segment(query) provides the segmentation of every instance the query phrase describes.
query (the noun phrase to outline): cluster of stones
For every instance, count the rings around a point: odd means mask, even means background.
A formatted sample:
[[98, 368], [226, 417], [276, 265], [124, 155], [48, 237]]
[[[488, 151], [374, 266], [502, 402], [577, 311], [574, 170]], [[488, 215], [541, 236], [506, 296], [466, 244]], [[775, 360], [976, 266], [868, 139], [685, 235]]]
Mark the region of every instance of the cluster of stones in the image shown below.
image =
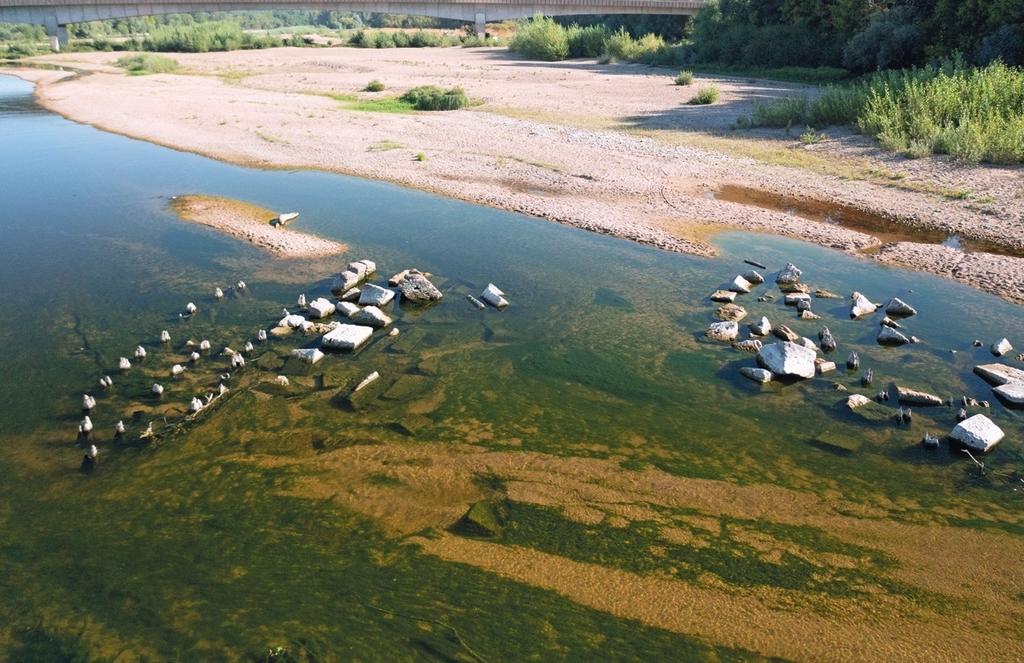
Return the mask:
[[[836, 363], [818, 356], [818, 352], [829, 353], [837, 350], [838, 344], [829, 327], [822, 325], [816, 341], [801, 336], [784, 324], [773, 325], [765, 316], [747, 324], [748, 338], [740, 340], [740, 323], [748, 313], [736, 300], [766, 281], [759, 272], [751, 270], [739, 275], [709, 296], [717, 305], [714, 315], [719, 321], [710, 324], [705, 331], [706, 338], [731, 344], [738, 350], [755, 353], [757, 366], [744, 366], [738, 370], [745, 378], [763, 384], [779, 379], [795, 380], [810, 379], [836, 370]], [[1003, 432], [983, 413], [968, 417], [967, 406], [989, 407], [987, 402], [980, 403], [964, 397], [957, 418], [959, 422], [949, 435], [949, 439], [973, 451], [987, 452], [1003, 438]], [[784, 305], [795, 308], [799, 320], [817, 320], [822, 317], [812, 311], [813, 299], [838, 298], [835, 294], [822, 289], [813, 290], [801, 281], [802, 270], [788, 262], [776, 275], [775, 282], [784, 297]], [[876, 340], [879, 345], [897, 346], [920, 342], [915, 336], [908, 335], [899, 321], [917, 315], [917, 309], [898, 297], [892, 297], [885, 306]], [[995, 391], [1005, 403], [1024, 406], [1024, 371], [999, 364], [978, 366], [974, 371], [995, 385]], [[932, 394], [897, 386], [895, 397], [900, 406], [895, 416], [897, 423], [908, 424], [913, 420], [911, 406], [954, 406], [953, 398], [946, 401]], [[856, 290], [850, 297], [850, 319], [860, 319], [875, 314], [881, 307]], [[850, 394], [845, 401], [846, 406], [854, 410], [870, 403], [872, 399], [861, 394]], [[1002, 339], [990, 347], [994, 355], [1001, 356], [1011, 351], [1012, 347], [1007, 339]], [[848, 370], [860, 370], [860, 357], [852, 351], [845, 364]], [[873, 382], [873, 371], [868, 367], [861, 375], [861, 385], [868, 388]], [[923, 442], [926, 447], [938, 446], [938, 438], [927, 433]], [[889, 391], [881, 391], [874, 398], [881, 403], [889, 400]], [[775, 295], [766, 292], [757, 298], [759, 302], [774, 301]], [[761, 340], [771, 335], [779, 340], [769, 344]], [[834, 383], [837, 391], [848, 391], [844, 384]]]

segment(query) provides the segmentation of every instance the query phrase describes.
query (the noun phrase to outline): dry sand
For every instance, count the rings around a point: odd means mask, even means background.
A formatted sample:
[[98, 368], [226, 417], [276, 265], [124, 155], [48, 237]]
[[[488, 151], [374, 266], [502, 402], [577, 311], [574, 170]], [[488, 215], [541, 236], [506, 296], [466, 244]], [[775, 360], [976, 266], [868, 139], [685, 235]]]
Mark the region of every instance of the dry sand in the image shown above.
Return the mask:
[[[47, 56], [41, 60], [84, 68], [93, 74], [56, 83], [48, 72], [18, 71], [39, 81], [38, 98], [49, 109], [105, 129], [234, 162], [265, 167], [311, 167], [389, 181], [466, 200], [530, 214], [672, 250], [703, 255], [715, 253], [706, 240], [714, 231], [738, 229], [787, 235], [848, 252], [875, 250], [884, 242], [870, 234], [769, 209], [715, 199], [714, 194], [724, 184], [735, 184], [791, 197], [838, 204], [875, 213], [897, 230], [932, 229], [985, 241], [1005, 252], [1024, 252], [1024, 168], [964, 167], [944, 157], [912, 161], [880, 151], [864, 138], [844, 132], [811, 146], [781, 132], [739, 132], [728, 128], [756, 102], [791, 94], [815, 94], [815, 88], [744, 80], [699, 78], [692, 87], [675, 86], [668, 70], [628, 64], [599, 65], [592, 61], [542, 63], [520, 60], [503, 49], [280, 49], [174, 56], [184, 68], [179, 74], [128, 76], [112, 65], [118, 54], [96, 53]], [[959, 255], [957, 260], [939, 245], [903, 243], [872, 252], [873, 259], [930, 271], [1024, 302], [1024, 258]], [[441, 113], [378, 113], [351, 109], [352, 99], [383, 99], [420, 84], [459, 85], [482, 104], [470, 110]], [[707, 108], [684, 103], [698, 88], [712, 83], [722, 88], [721, 102]], [[379, 94], [360, 91], [372, 79], [382, 80], [388, 88]]]
[[171, 206], [183, 220], [199, 223], [236, 238], [253, 244], [277, 256], [287, 258], [304, 258], [329, 256], [344, 252], [346, 245], [286, 227], [275, 227], [269, 222], [279, 215], [271, 211], [245, 202], [225, 198], [199, 195], [176, 196]]

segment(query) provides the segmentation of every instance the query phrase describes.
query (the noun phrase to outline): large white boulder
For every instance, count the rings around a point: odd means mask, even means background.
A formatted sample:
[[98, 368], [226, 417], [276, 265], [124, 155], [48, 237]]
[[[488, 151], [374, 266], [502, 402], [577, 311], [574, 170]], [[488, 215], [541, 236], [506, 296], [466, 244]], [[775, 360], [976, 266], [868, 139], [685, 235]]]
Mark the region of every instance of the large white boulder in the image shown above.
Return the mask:
[[440, 290], [429, 281], [424, 274], [417, 271], [411, 270], [402, 278], [398, 285], [402, 294], [403, 300], [417, 304], [423, 304], [440, 300], [443, 296]]
[[1024, 370], [1001, 364], [986, 364], [975, 366], [974, 372], [991, 384], [996, 385], [1002, 385], [1011, 382], [1020, 382], [1024, 383]]
[[308, 321], [303, 316], [295, 314], [289, 314], [280, 320], [277, 326], [280, 327], [299, 328]]
[[353, 288], [362, 280], [363, 276], [356, 272], [348, 270], [340, 274], [336, 275], [332, 287], [332, 292], [338, 293], [347, 291]]
[[772, 326], [767, 317], [762, 316], [758, 321], [750, 323], [748, 326], [751, 334], [759, 336], [766, 336], [771, 332]]
[[1005, 384], [994, 388], [993, 391], [1005, 401], [1013, 405], [1020, 406], [1024, 406], [1024, 382], [1009, 382]]
[[873, 313], [878, 307], [859, 292], [854, 292], [851, 296], [851, 305], [850, 318], [856, 318]]
[[987, 452], [1004, 438], [1004, 433], [996, 424], [983, 414], [977, 414], [957, 424], [950, 434], [951, 438], [959, 442], [972, 451]]
[[361, 346], [371, 338], [374, 331], [372, 327], [350, 324], [342, 324], [337, 327], [326, 334], [321, 338], [321, 345], [324, 347], [342, 350], [354, 350]]
[[852, 410], [867, 404], [871, 401], [866, 396], [859, 394], [851, 394], [847, 399], [846, 403], [848, 408]]
[[372, 284], [367, 284], [361, 290], [358, 302], [359, 305], [364, 305], [383, 306], [391, 302], [395, 295], [395, 291]]
[[757, 360], [760, 365], [778, 376], [788, 376], [804, 378], [811, 378], [815, 376], [816, 370], [815, 362], [816, 354], [815, 350], [787, 341], [765, 345], [757, 354]]
[[738, 293], [749, 293], [753, 285], [742, 276], [737, 275], [729, 285], [728, 289]]
[[911, 340], [901, 332], [888, 326], [882, 326], [877, 337], [877, 343], [884, 345], [904, 345], [912, 342]]
[[776, 283], [778, 284], [789, 285], [798, 283], [802, 275], [802, 271], [793, 264], [788, 262], [778, 274], [776, 278]]
[[365, 325], [377, 328], [381, 328], [391, 324], [393, 320], [375, 306], [367, 306], [351, 316], [350, 320], [359, 325]]
[[308, 307], [311, 317], [322, 318], [332, 315], [336, 311], [336, 306], [331, 302], [325, 298], [317, 298], [308, 304]]
[[734, 321], [725, 321], [710, 324], [706, 330], [705, 334], [708, 338], [719, 341], [730, 342], [736, 339], [739, 329], [738, 323]]

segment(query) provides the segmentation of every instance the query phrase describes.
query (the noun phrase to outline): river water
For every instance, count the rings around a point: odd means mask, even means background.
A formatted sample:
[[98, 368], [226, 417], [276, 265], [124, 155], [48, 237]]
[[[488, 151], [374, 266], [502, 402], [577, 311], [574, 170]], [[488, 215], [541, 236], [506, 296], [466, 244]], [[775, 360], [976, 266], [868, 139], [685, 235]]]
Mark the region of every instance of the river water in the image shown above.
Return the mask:
[[[1003, 335], [1024, 344], [1024, 310], [1002, 300], [929, 275], [888, 268], [811, 245], [768, 235], [722, 234], [714, 260], [677, 255], [531, 218], [364, 180], [311, 171], [283, 172], [239, 167], [95, 130], [37, 108], [30, 84], [0, 75], [0, 281], [0, 338], [5, 359], [0, 386], [0, 623], [0, 643], [23, 653], [86, 650], [91, 658], [143, 652], [165, 659], [256, 657], [276, 643], [319, 649], [322, 661], [357, 656], [410, 659], [451, 648], [466, 656], [449, 634], [380, 611], [427, 613], [458, 630], [484, 658], [554, 656], [561, 645], [580, 655], [709, 653], [707, 644], [615, 619], [557, 596], [410, 551], [379, 523], [330, 502], [283, 496], [294, 472], [248, 458], [290, 459], [354, 445], [473, 445], [558, 458], [586, 457], [740, 484], [771, 484], [873, 504], [906, 502], [907, 518], [934, 518], [938, 507], [982, 522], [989, 509], [1019, 509], [1019, 498], [1001, 478], [976, 479], [967, 460], [945, 448], [926, 452], [918, 444], [925, 430], [944, 435], [956, 424], [953, 408], [916, 409], [912, 427], [892, 423], [893, 404], [850, 413], [832, 382], [869, 396], [896, 383], [940, 394], [990, 400], [989, 415], [1008, 436], [985, 460], [993, 476], [1020, 468], [1024, 417], [1001, 404], [971, 368], [994, 360], [986, 346]], [[209, 390], [228, 362], [213, 352], [177, 383], [166, 373], [192, 339], [237, 348], [293, 306], [297, 296], [329, 296], [330, 277], [350, 259], [375, 259], [382, 277], [411, 266], [431, 273], [446, 299], [428, 310], [392, 309], [401, 336], [377, 339], [356, 356], [331, 355], [313, 369], [287, 358], [290, 348], [313, 345], [316, 338], [277, 339], [228, 384], [249, 394], [208, 413], [204, 424], [145, 445], [112, 441], [113, 424], [124, 419], [132, 438], [149, 422], [174, 424], [190, 398]], [[813, 339], [824, 322], [839, 340], [839, 363], [855, 348], [876, 376], [870, 390], [845, 371], [797, 384], [754, 385], [737, 374], [753, 357], [701, 338], [713, 310], [707, 294], [742, 270], [747, 256], [777, 269], [789, 259], [802, 267], [807, 282], [845, 295], [858, 289], [877, 302], [900, 295], [920, 311], [905, 324], [923, 343], [896, 349], [876, 346], [877, 320], [848, 321], [845, 300], [815, 300], [821, 323], [796, 321], [792, 309], [742, 296], [752, 320], [763, 314]], [[188, 193], [234, 197], [279, 211], [301, 211], [296, 227], [348, 244], [346, 256], [286, 262], [174, 217], [170, 197]], [[94, 475], [80, 475], [75, 432], [85, 391], [99, 396], [94, 420], [101, 461]], [[464, 298], [495, 282], [512, 301], [509, 309], [479, 311]], [[121, 375], [114, 367], [140, 343], [150, 351], [146, 362]], [[350, 384], [376, 369], [382, 380], [362, 398], [349, 398]], [[168, 385], [159, 404], [147, 396], [154, 380]], [[97, 379], [107, 373], [116, 381], [109, 393], [99, 394]], [[200, 308], [191, 320], [177, 316], [189, 300]], [[290, 375], [289, 390], [270, 385], [277, 374]], [[545, 643], [545, 623], [559, 632], [558, 643]], [[173, 335], [170, 349], [157, 343], [162, 328]], [[230, 291], [221, 303], [211, 297], [217, 286]], [[244, 294], [229, 287], [241, 278], [250, 286]]]

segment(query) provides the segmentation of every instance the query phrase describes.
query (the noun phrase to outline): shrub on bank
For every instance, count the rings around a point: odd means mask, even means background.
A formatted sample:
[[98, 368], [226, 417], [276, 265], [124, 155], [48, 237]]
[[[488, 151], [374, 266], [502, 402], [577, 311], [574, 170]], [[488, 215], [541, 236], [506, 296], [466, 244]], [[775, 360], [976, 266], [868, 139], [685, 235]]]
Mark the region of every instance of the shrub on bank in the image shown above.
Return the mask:
[[686, 103], [689, 105], [708, 105], [717, 102], [720, 96], [720, 91], [718, 87], [713, 85], [709, 85], [698, 90], [698, 92]]
[[471, 102], [461, 88], [454, 88], [447, 90], [434, 86], [420, 86], [411, 89], [401, 96], [400, 100], [409, 104], [416, 110], [431, 111], [457, 110], [466, 106]]
[[228, 21], [212, 21], [208, 22], [158, 27], [150, 32], [143, 43], [144, 50], [162, 52], [193, 52], [198, 53], [214, 51], [226, 51], [242, 49], [262, 49], [281, 45], [281, 39], [268, 36], [257, 36], [244, 32], [238, 24]]
[[679, 72], [674, 79], [675, 85], [680, 86], [687, 86], [691, 85], [694, 79], [694, 75], [692, 71], [683, 70]]
[[965, 162], [1024, 163], [1024, 70], [997, 62], [982, 68], [967, 67], [963, 62], [953, 61], [939, 65], [915, 69], [880, 72], [852, 85], [828, 87], [815, 101], [804, 97], [786, 98], [767, 104], [756, 105], [750, 123], [759, 126], [824, 126], [840, 124], [853, 124], [863, 133], [877, 139], [883, 148], [916, 157], [932, 153], [952, 155]]
[[116, 62], [116, 66], [123, 68], [129, 73], [133, 75], [141, 75], [161, 73], [170, 73], [176, 71], [179, 67], [178, 62], [168, 57], [146, 53], [119, 58]]
[[605, 52], [605, 43], [610, 34], [607, 28], [602, 25], [594, 25], [582, 27], [573, 23], [566, 31], [569, 58], [598, 58]]
[[370, 81], [363, 90], [370, 92], [377, 92], [385, 90], [385, 85], [380, 81], [375, 79]]
[[566, 29], [551, 18], [536, 14], [531, 20], [521, 22], [515, 36], [510, 44], [509, 48], [530, 58], [548, 61], [564, 60], [568, 57], [570, 52], [568, 35]]

